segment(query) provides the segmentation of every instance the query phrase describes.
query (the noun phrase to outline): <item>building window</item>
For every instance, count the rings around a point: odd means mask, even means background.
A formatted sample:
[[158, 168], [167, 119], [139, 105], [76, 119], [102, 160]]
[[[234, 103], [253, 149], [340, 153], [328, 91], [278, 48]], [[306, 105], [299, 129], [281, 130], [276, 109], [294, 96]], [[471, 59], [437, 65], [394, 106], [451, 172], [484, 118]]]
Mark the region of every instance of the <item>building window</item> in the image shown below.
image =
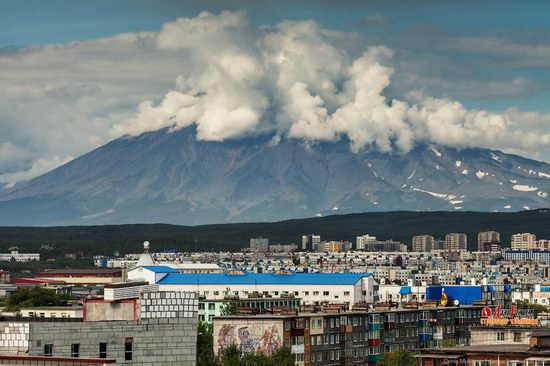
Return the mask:
[[126, 338], [125, 343], [125, 360], [127, 361], [131, 361], [132, 359], [132, 352], [133, 342], [133, 338]]
[[483, 360], [481, 361], [474, 361], [474, 365], [472, 366], [490, 366], [490, 361], [488, 360]]
[[201, 302], [200, 301], [198, 308], [200, 310], [204, 310], [205, 308], [205, 304]]
[[214, 291], [214, 296], [218, 296], [219, 295], [219, 291]]
[[208, 306], [208, 310], [215, 310], [215, 303], [209, 303]]
[[52, 357], [53, 355], [53, 344], [45, 344], [44, 347], [44, 356], [48, 357]]
[[71, 357], [79, 357], [80, 344], [78, 343], [75, 343], [71, 344]]
[[205, 321], [205, 315], [199, 315], [198, 318], [199, 321]]
[[497, 332], [497, 341], [505, 341], [505, 333], [503, 332]]
[[323, 296], [329, 296], [329, 291], [323, 291]]
[[344, 296], [350, 296], [350, 292], [348, 291], [344, 291]]
[[107, 358], [107, 343], [100, 343], [99, 346], [99, 358]]
[[520, 342], [522, 341], [521, 337], [521, 333], [516, 333], [518, 332], [514, 333], [514, 342]]

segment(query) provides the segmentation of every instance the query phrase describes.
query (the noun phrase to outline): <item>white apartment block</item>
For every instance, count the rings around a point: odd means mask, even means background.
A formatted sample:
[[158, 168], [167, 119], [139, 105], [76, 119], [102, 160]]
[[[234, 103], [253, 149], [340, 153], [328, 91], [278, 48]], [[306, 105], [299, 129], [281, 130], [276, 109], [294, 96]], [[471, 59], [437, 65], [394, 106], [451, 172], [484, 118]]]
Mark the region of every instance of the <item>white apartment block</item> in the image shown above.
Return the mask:
[[528, 250], [536, 248], [536, 235], [529, 233], [519, 233], [511, 236], [511, 250]]
[[39, 261], [40, 259], [40, 254], [38, 253], [20, 253], [17, 251], [12, 251], [9, 253], [0, 253], [0, 261], [11, 261], [13, 260], [17, 262]]
[[377, 238], [375, 236], [371, 236], [367, 234], [364, 235], [356, 237], [356, 249], [359, 250], [363, 250], [366, 248], [367, 244], [373, 244], [377, 242]]

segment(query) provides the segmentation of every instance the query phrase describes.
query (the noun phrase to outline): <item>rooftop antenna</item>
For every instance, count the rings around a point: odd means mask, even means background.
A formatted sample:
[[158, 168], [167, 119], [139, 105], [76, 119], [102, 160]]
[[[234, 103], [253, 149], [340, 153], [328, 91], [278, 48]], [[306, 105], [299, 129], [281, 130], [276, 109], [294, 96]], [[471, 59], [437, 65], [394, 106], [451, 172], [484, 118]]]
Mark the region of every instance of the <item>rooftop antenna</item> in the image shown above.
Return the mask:
[[145, 241], [143, 244], [144, 250], [144, 254], [149, 254], [150, 244], [148, 241]]

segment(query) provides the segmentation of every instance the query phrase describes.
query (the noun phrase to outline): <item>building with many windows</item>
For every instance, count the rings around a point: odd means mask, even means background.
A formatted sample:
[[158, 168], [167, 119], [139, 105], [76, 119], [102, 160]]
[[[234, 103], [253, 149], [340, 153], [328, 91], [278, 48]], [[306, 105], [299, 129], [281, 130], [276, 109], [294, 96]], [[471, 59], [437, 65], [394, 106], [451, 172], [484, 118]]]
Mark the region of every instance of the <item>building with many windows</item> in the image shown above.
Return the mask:
[[450, 250], [467, 250], [467, 235], [463, 233], [448, 233], [445, 237], [445, 249]]
[[417, 236], [412, 237], [412, 251], [415, 252], [429, 252], [433, 249], [434, 240], [433, 236], [429, 235], [421, 235]]
[[165, 273], [155, 272], [155, 282], [148, 282], [158, 284], [163, 291], [192, 291], [196, 292], [205, 299], [223, 300], [230, 296], [241, 298], [246, 298], [252, 293], [261, 293], [268, 296], [279, 297], [290, 295], [301, 298], [304, 304], [313, 304], [321, 302], [347, 303], [352, 304], [363, 302], [372, 303], [378, 301], [378, 284], [370, 273], [294, 273], [290, 271], [279, 273], [251, 273], [240, 271], [225, 274], [182, 274], [169, 272]]
[[321, 239], [320, 235], [310, 234], [311, 235], [306, 235], [302, 236], [302, 250], [310, 252], [318, 251], [317, 250], [319, 243], [320, 245]]
[[378, 239], [374, 236], [371, 236], [367, 234], [364, 235], [356, 237], [356, 249], [359, 250], [365, 250], [366, 246], [369, 244], [375, 243]]
[[536, 249], [537, 244], [536, 239], [536, 235], [529, 233], [519, 233], [511, 236], [511, 250], [529, 250]]
[[489, 248], [490, 249], [492, 244], [500, 244], [500, 233], [495, 231], [485, 231], [483, 232], [479, 232], [478, 234], [477, 241], [477, 245], [478, 251], [489, 251], [485, 249]]
[[423, 308], [415, 309], [348, 311], [323, 310], [316, 312], [305, 312], [288, 315], [282, 314], [278, 315], [228, 316], [214, 318], [214, 345], [216, 354], [223, 347], [234, 344], [238, 346], [241, 352], [262, 352], [269, 354], [282, 345], [288, 346], [295, 357], [297, 365], [325, 366], [348, 365], [369, 365], [377, 362], [383, 353], [405, 349], [412, 350], [440, 346], [445, 342], [452, 342], [456, 344], [468, 344], [470, 326], [479, 324], [481, 307], [443, 308]]
[[269, 240], [268, 238], [264, 238], [258, 237], [260, 238], [251, 238], [250, 241], [250, 250], [256, 252], [265, 253], [269, 252]]

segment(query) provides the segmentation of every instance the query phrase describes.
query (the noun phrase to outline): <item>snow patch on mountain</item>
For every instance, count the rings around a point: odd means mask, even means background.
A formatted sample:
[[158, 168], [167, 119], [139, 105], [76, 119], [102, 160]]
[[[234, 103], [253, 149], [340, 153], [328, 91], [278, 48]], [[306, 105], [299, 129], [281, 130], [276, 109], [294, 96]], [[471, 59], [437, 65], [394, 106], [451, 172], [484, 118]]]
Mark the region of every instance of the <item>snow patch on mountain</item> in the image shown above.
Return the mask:
[[497, 156], [497, 155], [492, 152], [490, 154], [492, 159], [501, 163], [502, 163], [502, 162], [501, 158]]
[[550, 178], [550, 174], [545, 173], [541, 172], [538, 172], [538, 176], [542, 178], [542, 177], [546, 178]]
[[408, 176], [407, 180], [409, 180], [413, 177], [417, 170], [416, 167], [413, 172]]
[[437, 150], [434, 146], [430, 146], [430, 150], [438, 157], [441, 157], [442, 156], [441, 152]]
[[463, 175], [468, 175], [469, 173], [468, 169], [464, 169], [461, 173]]
[[414, 192], [415, 191], [426, 193], [434, 197], [442, 199], [446, 199], [448, 196], [447, 194], [437, 193], [429, 191], [416, 188], [413, 188]]
[[538, 191], [540, 192], [537, 192], [537, 194], [539, 197], [543, 197], [544, 198], [548, 197], [548, 193], [542, 191]]
[[479, 169], [477, 173], [476, 171], [476, 175], [478, 179], [481, 179], [487, 175], [489, 174], [480, 170]]
[[513, 189], [517, 191], [527, 192], [531, 192], [539, 190], [538, 189], [537, 187], [533, 187], [526, 185], [515, 184], [512, 188]]
[[455, 162], [455, 167], [459, 168], [462, 164], [462, 162], [458, 160]]

